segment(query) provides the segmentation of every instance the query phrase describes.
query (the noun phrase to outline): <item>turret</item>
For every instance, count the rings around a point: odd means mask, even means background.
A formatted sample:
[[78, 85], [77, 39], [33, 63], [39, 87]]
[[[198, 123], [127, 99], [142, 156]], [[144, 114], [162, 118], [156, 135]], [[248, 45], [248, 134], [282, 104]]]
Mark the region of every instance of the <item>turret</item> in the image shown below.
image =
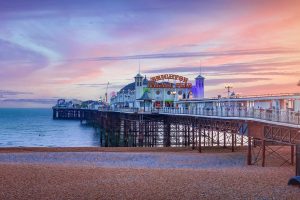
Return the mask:
[[194, 97], [195, 98], [199, 99], [204, 98], [204, 80], [205, 78], [203, 76], [199, 75], [195, 78], [195, 85], [194, 89], [195, 88], [193, 93]]
[[135, 98], [138, 99], [142, 97], [143, 93], [143, 76], [139, 73], [134, 77], [135, 79], [135, 94], [136, 94]]

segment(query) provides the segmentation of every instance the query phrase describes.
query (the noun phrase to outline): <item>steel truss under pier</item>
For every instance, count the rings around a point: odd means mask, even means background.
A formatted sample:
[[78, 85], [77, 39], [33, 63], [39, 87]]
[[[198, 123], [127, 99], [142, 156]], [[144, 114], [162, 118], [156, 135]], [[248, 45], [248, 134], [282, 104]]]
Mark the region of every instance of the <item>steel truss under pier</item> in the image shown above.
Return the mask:
[[152, 147], [156, 146], [167, 147], [190, 147], [194, 149], [198, 149], [200, 152], [207, 147], [218, 147], [231, 148], [232, 152], [238, 146], [243, 146], [247, 144], [248, 138], [247, 133], [248, 129], [247, 122], [236, 120], [212, 119], [208, 118], [191, 116], [182, 116], [158, 114], [149, 114], [127, 113], [78, 109], [53, 109], [53, 119], [77, 119], [82, 121], [86, 121], [99, 129], [100, 133], [100, 141], [103, 146], [118, 146], [133, 147], [137, 146]]
[[250, 124], [250, 128], [255, 129], [255, 132], [249, 140], [248, 147], [248, 164], [260, 164], [265, 167], [268, 159], [272, 160], [271, 165], [281, 166], [289, 164], [290, 165], [295, 165], [295, 154], [296, 146], [300, 144], [300, 134], [299, 129], [289, 127], [273, 125], [259, 123], [253, 124]]
[[[215, 147], [226, 148], [233, 151], [238, 147], [247, 146], [248, 150], [247, 161], [249, 165], [256, 164], [266, 165], [266, 157], [272, 159], [275, 157], [280, 161], [279, 165], [291, 164], [295, 163], [295, 146], [300, 144], [300, 135], [299, 128], [269, 124], [264, 122], [258, 122], [243, 120], [236, 118], [227, 119], [221, 118], [213, 118], [206, 116], [173, 115], [160, 113], [142, 113], [107, 111], [102, 111], [82, 109], [67, 109], [53, 107], [53, 119], [75, 119], [91, 123], [100, 133], [100, 142], [102, 146], [147, 147], [190, 147], [201, 152], [207, 148]], [[289, 157], [283, 155], [282, 146], [286, 147], [289, 146], [290, 151], [283, 151], [289, 154]], [[298, 164], [297, 173], [300, 173], [300, 164]], [[300, 155], [298, 155], [296, 161], [300, 163]]]

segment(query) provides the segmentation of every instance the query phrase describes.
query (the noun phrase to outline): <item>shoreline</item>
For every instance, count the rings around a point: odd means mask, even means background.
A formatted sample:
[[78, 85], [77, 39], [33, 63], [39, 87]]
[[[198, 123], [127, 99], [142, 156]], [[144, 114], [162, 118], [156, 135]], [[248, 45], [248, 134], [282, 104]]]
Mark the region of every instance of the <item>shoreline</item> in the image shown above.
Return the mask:
[[[38, 152], [172, 152], [181, 153], [179, 152], [188, 153], [199, 153], [198, 149], [197, 148], [193, 149], [190, 147], [0, 147], [0, 154], [3, 153], [15, 153]], [[219, 153], [217, 152], [224, 153], [232, 153], [231, 151], [231, 147], [225, 147], [227, 148], [219, 147], [205, 147], [202, 151], [201, 153]], [[237, 147], [234, 152], [243, 152], [247, 150], [246, 146], [242, 147]]]

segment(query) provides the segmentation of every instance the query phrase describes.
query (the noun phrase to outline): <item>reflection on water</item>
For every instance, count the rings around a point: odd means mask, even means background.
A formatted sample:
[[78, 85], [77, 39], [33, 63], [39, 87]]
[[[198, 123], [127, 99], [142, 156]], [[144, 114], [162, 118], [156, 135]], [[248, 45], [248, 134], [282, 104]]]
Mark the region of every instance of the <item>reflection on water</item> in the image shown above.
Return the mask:
[[86, 125], [81, 125], [79, 121], [52, 120], [52, 109], [6, 109], [0, 108], [0, 147], [15, 147], [19, 146], [34, 147], [80, 147], [87, 146], [85, 147], [100, 146], [100, 136], [93, 128]]

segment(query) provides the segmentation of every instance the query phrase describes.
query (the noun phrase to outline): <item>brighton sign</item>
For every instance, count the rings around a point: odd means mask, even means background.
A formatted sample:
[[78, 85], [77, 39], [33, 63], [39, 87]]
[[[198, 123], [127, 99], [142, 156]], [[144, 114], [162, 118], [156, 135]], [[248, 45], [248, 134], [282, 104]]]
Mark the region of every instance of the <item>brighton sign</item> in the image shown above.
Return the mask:
[[[148, 88], [192, 88], [192, 84], [190, 83], [188, 83], [188, 78], [179, 75], [171, 74], [161, 74], [163, 75], [158, 75], [150, 78], [150, 80], [148, 83]], [[175, 83], [171, 83], [169, 80], [174, 80], [175, 82]], [[168, 82], [164, 82], [166, 79]], [[158, 82], [158, 81], [162, 81], [162, 82]], [[175, 81], [180, 81], [178, 82]]]

